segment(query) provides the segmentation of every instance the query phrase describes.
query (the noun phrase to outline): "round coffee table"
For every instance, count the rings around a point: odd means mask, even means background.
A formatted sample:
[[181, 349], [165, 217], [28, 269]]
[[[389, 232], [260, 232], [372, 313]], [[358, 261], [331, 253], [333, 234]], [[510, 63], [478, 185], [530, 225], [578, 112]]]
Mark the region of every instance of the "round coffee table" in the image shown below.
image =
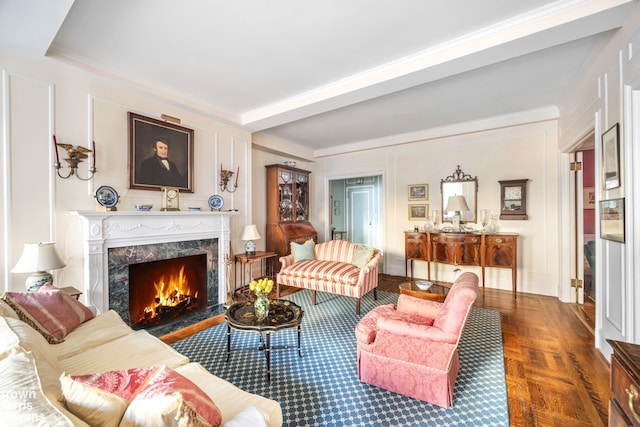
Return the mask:
[[416, 285], [415, 280], [411, 281], [403, 282], [398, 285], [400, 293], [409, 295], [423, 299], [425, 299], [442, 302], [446, 297], [453, 283], [448, 282], [429, 280], [434, 284], [427, 290], [422, 290]]
[[[299, 357], [302, 357], [300, 335], [301, 337], [301, 322], [304, 312], [301, 307], [290, 301], [281, 299], [270, 300], [269, 313], [268, 317], [262, 319], [258, 319], [254, 311], [253, 301], [243, 301], [232, 304], [227, 310], [225, 317], [227, 324], [227, 362], [230, 358], [231, 350], [231, 328], [241, 331], [259, 332], [261, 344], [257, 349], [265, 352], [267, 368], [267, 380], [270, 381], [271, 374], [270, 363], [270, 355], [271, 349], [270, 336], [271, 332], [297, 327], [297, 345]], [[263, 332], [265, 336], [264, 341], [262, 337]]]

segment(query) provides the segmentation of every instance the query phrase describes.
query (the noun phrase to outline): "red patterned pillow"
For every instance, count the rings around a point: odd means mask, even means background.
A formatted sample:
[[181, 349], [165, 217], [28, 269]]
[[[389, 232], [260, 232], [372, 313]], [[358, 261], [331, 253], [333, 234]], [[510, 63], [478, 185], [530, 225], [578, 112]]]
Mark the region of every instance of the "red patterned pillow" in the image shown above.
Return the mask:
[[129, 405], [120, 423], [120, 427], [147, 426], [179, 426], [202, 427], [219, 426], [222, 421], [221, 412], [208, 395], [186, 377], [167, 367], [163, 367], [145, 382]]
[[146, 367], [77, 376], [62, 375], [60, 379], [63, 396], [61, 400], [72, 413], [90, 425], [106, 427], [117, 427], [130, 401], [146, 380], [161, 369], [158, 367]]
[[58, 290], [40, 292], [5, 292], [0, 298], [6, 302], [18, 315], [20, 319], [31, 326], [39, 332], [52, 344], [63, 342], [65, 337], [79, 325], [84, 322], [93, 318], [94, 314], [85, 306], [66, 293]]

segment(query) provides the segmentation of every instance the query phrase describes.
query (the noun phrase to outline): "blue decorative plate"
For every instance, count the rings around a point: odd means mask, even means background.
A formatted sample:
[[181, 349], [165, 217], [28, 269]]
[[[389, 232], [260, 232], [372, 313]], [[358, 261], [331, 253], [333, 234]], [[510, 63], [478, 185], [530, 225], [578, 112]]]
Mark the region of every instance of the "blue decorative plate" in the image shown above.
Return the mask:
[[95, 196], [97, 203], [104, 207], [110, 208], [116, 206], [119, 200], [119, 196], [115, 189], [109, 186], [101, 186], [96, 190]]
[[219, 195], [214, 195], [209, 198], [208, 203], [209, 207], [213, 210], [219, 210], [223, 207], [224, 203], [224, 199]]

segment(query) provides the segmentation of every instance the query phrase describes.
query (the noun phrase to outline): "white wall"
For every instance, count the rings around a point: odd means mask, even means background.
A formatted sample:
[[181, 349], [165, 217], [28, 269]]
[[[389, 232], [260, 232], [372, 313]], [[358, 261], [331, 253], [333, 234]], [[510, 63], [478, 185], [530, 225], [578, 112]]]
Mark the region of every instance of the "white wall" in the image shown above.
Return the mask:
[[[1, 194], [0, 217], [1, 222], [0, 271], [3, 281], [2, 288], [8, 290], [23, 290], [26, 275], [9, 273], [21, 253], [23, 243], [56, 240], [59, 252], [69, 266], [54, 273], [58, 284], [74, 286], [82, 281], [82, 237], [77, 219], [69, 216], [68, 211], [95, 209], [94, 191], [101, 185], [113, 186], [122, 197], [117, 210], [133, 210], [136, 203], [151, 203], [156, 210], [160, 207], [160, 192], [128, 189], [128, 146], [127, 112], [132, 111], [149, 117], [160, 118], [161, 113], [180, 118], [182, 126], [194, 129], [194, 193], [181, 193], [180, 207], [199, 206], [207, 210], [207, 200], [211, 195], [219, 193], [217, 176], [220, 163], [234, 170], [240, 165], [239, 188], [235, 193], [221, 193], [225, 201], [224, 209], [238, 209], [241, 213], [232, 220], [232, 246], [236, 253], [244, 248], [239, 237], [252, 205], [251, 180], [251, 136], [249, 132], [196, 113], [187, 105], [180, 105], [140, 91], [123, 83], [102, 78], [48, 59], [30, 60], [0, 51], [2, 75], [0, 114], [2, 119], [0, 160], [3, 166], [0, 181]], [[82, 182], [74, 177], [64, 180], [56, 177], [53, 167], [52, 136], [55, 132], [58, 142], [89, 147], [94, 139], [96, 143], [98, 173], [92, 181]], [[80, 174], [86, 175], [86, 162]]]
[[[384, 245], [383, 272], [395, 275], [404, 275], [404, 231], [424, 224], [408, 220], [408, 184], [428, 183], [431, 209], [440, 209], [440, 180], [452, 174], [458, 165], [467, 173], [478, 178], [478, 209], [489, 209], [498, 215], [500, 204], [500, 189], [499, 180], [529, 178], [528, 205], [529, 221], [500, 221], [500, 231], [519, 233], [518, 278], [518, 291], [550, 295], [558, 295], [558, 205], [557, 126], [555, 120], [475, 132], [443, 138], [414, 142], [392, 147], [374, 149], [316, 159], [315, 164], [299, 162], [298, 167], [312, 171], [311, 221], [318, 232], [320, 240], [326, 240], [330, 237], [328, 180], [359, 176], [382, 175], [384, 191]], [[264, 165], [289, 160], [283, 155], [254, 151], [254, 222], [264, 223], [264, 209], [256, 207], [262, 206], [264, 179], [259, 179], [258, 174], [264, 175]], [[486, 269], [486, 287], [511, 289], [510, 269]], [[426, 264], [415, 262], [415, 276], [426, 277]], [[452, 275], [450, 266], [443, 266], [439, 274], [445, 279]], [[465, 269], [479, 273], [479, 269], [467, 266]]]
[[[606, 342], [607, 338], [640, 343], [640, 319], [637, 308], [640, 304], [640, 292], [638, 288], [640, 269], [637, 260], [640, 253], [640, 234], [636, 225], [640, 220], [640, 175], [637, 171], [640, 155], [638, 147], [640, 143], [640, 45], [640, 5], [637, 5], [630, 15], [626, 24], [612, 36], [584, 68], [560, 109], [560, 146], [563, 151], [571, 151], [579, 140], [590, 130], [595, 130], [596, 200], [625, 198], [625, 216], [626, 242], [622, 243], [599, 239], [598, 213], [596, 213], [596, 345], [606, 353], [611, 351]], [[616, 123], [620, 123], [620, 160], [622, 181], [620, 187], [609, 190], [603, 190], [600, 169], [602, 160], [601, 135]], [[562, 246], [570, 239], [564, 229]], [[632, 98], [637, 100], [634, 108]]]

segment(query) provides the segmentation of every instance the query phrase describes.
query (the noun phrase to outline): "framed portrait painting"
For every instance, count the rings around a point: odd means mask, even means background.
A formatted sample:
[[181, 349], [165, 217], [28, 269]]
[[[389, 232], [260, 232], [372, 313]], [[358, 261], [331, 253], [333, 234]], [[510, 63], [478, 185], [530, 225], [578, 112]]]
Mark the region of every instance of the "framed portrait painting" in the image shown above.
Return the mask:
[[617, 198], [619, 199], [603, 200], [599, 202], [600, 224], [600, 237], [604, 239], [624, 243], [625, 241], [625, 219], [624, 198]]
[[166, 186], [176, 188], [183, 192], [193, 192], [194, 130], [177, 124], [156, 119], [129, 112], [128, 116], [129, 138], [129, 188], [138, 189], [159, 190]]
[[602, 172], [603, 186], [604, 190], [607, 190], [620, 187], [621, 183], [620, 170], [619, 139], [619, 124], [617, 123], [613, 126], [602, 135]]
[[409, 208], [409, 220], [421, 220], [423, 221], [427, 219], [428, 215], [428, 204], [419, 204], [421, 205], [415, 204], [417, 205], [409, 205], [408, 210]]
[[428, 184], [416, 184], [414, 185], [409, 185], [408, 190], [408, 201], [428, 201]]

